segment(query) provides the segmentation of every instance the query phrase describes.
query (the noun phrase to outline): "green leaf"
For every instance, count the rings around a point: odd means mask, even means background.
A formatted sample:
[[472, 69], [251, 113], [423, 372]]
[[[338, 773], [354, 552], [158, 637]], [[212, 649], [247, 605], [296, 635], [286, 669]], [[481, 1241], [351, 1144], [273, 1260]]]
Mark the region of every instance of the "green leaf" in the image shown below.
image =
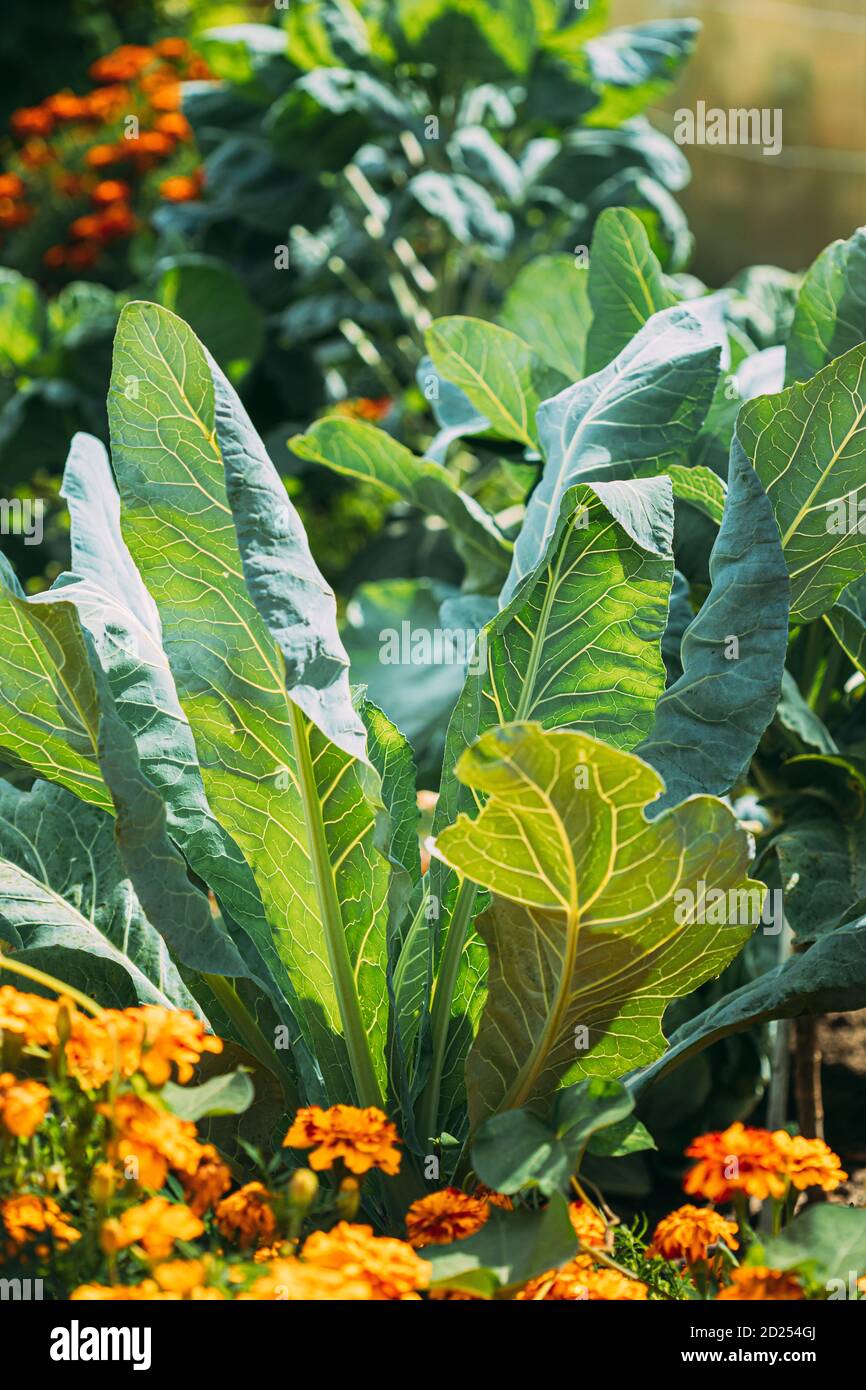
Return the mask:
[[592, 316], [587, 345], [587, 372], [596, 372], [613, 360], [655, 313], [675, 305], [679, 299], [669, 286], [640, 219], [629, 208], [605, 208], [596, 222], [590, 253], [588, 290]]
[[759, 480], [735, 439], [731, 454], [731, 470], [723, 520], [710, 557], [711, 590], [708, 599], [685, 632], [680, 646], [683, 672], [657, 704], [653, 731], [638, 751], [661, 772], [667, 790], [661, 805], [668, 805], [696, 791], [726, 793], [749, 763], [761, 736], [774, 715], [780, 692], [788, 636], [788, 595], [777, 527]]
[[[666, 622], [671, 581], [673, 516], [667, 480], [651, 479], [628, 483], [580, 485], [568, 491], [548, 559], [526, 578], [508, 605], [486, 626], [448, 730], [442, 784], [434, 827], [438, 831], [474, 805], [473, 795], [455, 778], [453, 769], [465, 747], [498, 722], [532, 718], [547, 728], [576, 728], [626, 749], [634, 746], [651, 726], [655, 703], [664, 690], [665, 674], [659, 647]], [[451, 1002], [447, 1039], [440, 1039], [434, 1058], [432, 1088], [441, 1069], [444, 1123], [455, 1104], [462, 1104], [464, 1061], [485, 995], [488, 950], [474, 932], [463, 947]], [[430, 880], [437, 903], [450, 911], [453, 892], [450, 874], [434, 861]]]
[[783, 727], [796, 734], [805, 744], [821, 753], [831, 755], [838, 752], [837, 746], [822, 721], [814, 712], [803, 698], [795, 681], [787, 670], [783, 672], [780, 699], [777, 708], [776, 715]]
[[587, 41], [584, 50], [593, 84], [603, 94], [600, 104], [590, 113], [589, 121], [598, 126], [616, 125], [657, 102], [677, 78], [682, 67], [692, 53], [700, 28], [699, 22], [693, 19], [662, 19], [612, 30]]
[[502, 259], [514, 239], [514, 222], [509, 214], [500, 210], [490, 193], [474, 179], [462, 174], [448, 174], [430, 169], [416, 175], [407, 183], [407, 191], [429, 215], [443, 222], [449, 234], [464, 246], [482, 246], [492, 258]]
[[536, 413], [541, 402], [561, 387], [563, 380], [559, 372], [538, 357], [526, 343], [508, 330], [475, 318], [456, 316], [436, 320], [427, 332], [425, 341], [434, 365], [441, 375], [461, 389], [472, 403], [489, 421], [496, 434], [503, 438], [515, 440], [531, 448], [537, 447]]
[[699, 432], [711, 400], [718, 369], [719, 347], [713, 342], [710, 330], [679, 306], [653, 317], [609, 366], [543, 404], [537, 414], [541, 448], [546, 460], [543, 475], [529, 502], [510, 571], [499, 602], [507, 604], [524, 575], [534, 569], [547, 551], [565, 492], [577, 482], [610, 481], [654, 473], [679, 458]]
[[251, 866], [270, 923], [275, 947], [294, 985], [300, 1026], [334, 1100], [358, 1094], [364, 1103], [378, 1103], [385, 1070], [385, 909], [388, 869], [375, 847], [375, 809], [365, 793], [364, 729], [351, 702], [345, 654], [337, 634], [334, 599], [313, 562], [299, 519], [238, 398], [187, 327], [165, 309], [134, 303], [123, 311], [116, 340], [113, 385], [109, 405], [113, 458], [122, 497], [124, 539], [160, 611], [165, 650], [194, 737], [209, 805]]
[[812, 798], [804, 798], [789, 815], [772, 843], [785, 896], [785, 913], [798, 946], [808, 945], [818, 937], [834, 930], [843, 916], [866, 898], [866, 825], [862, 820], [846, 821], [833, 808]]
[[806, 381], [827, 364], [866, 340], [866, 228], [860, 227], [846, 241], [836, 240], [823, 250], [806, 275], [801, 286], [788, 339], [786, 359], [786, 384]]
[[492, 519], [476, 501], [456, 487], [446, 470], [437, 463], [418, 458], [389, 434], [365, 422], [327, 417], [314, 423], [306, 433], [289, 440], [289, 446], [298, 457], [323, 465], [342, 475], [370, 482], [427, 513], [438, 516], [447, 522], [457, 548], [476, 582], [485, 587], [501, 581], [507, 571], [511, 550]]
[[264, 319], [260, 310], [248, 294], [241, 281], [225, 263], [214, 257], [188, 254], [160, 264], [160, 274], [155, 293], [157, 301], [186, 321], [234, 382], [241, 380], [259, 358], [264, 342]]
[[[486, 733], [461, 758], [457, 773], [486, 802], [476, 820], [464, 815], [436, 838], [436, 853], [452, 867], [495, 894], [490, 911], [477, 924], [491, 952], [489, 994], [466, 1068], [473, 1129], [492, 1113], [546, 1100], [559, 1088], [589, 1076], [616, 1077], [665, 1050], [660, 1020], [669, 1002], [721, 973], [752, 932], [751, 924], [702, 922], [704, 897], [709, 890], [763, 892], [746, 878], [749, 844], [726, 805], [710, 797], [694, 797], [650, 822], [643, 811], [664, 789], [658, 774], [639, 759], [576, 732], [544, 732], [535, 724], [514, 724]], [[724, 897], [725, 919], [743, 915]]]
[[232, 1072], [218, 1075], [198, 1085], [179, 1085], [170, 1081], [163, 1086], [160, 1094], [171, 1110], [183, 1120], [196, 1123], [207, 1117], [231, 1115], [239, 1115], [248, 1110], [254, 1099], [254, 1087], [251, 1079], [246, 1071], [239, 1069]]
[[845, 651], [859, 671], [866, 673], [866, 574], [844, 588], [838, 599], [826, 615], [826, 622]]
[[0, 934], [16, 945], [16, 959], [47, 969], [95, 998], [102, 1006], [125, 1007], [143, 1002], [196, 1010], [197, 1006], [182, 982], [164, 942], [144, 913], [118, 855], [112, 819], [106, 813], [84, 803], [59, 786], [37, 781], [29, 792], [0, 782]]
[[859, 917], [821, 936], [806, 950], [737, 989], [684, 1024], [672, 1034], [668, 1051], [657, 1061], [635, 1073], [629, 1082], [636, 1095], [671, 1069], [723, 1038], [776, 1019], [861, 1009], [866, 1005], [866, 918]]
[[[420, 47], [427, 61], [436, 61], [430, 50], [432, 27], [442, 26], [438, 41], [447, 45], [450, 38], [453, 42], [456, 19], [471, 25], [508, 72], [522, 74], [528, 69], [535, 44], [535, 19], [532, 6], [521, 0], [397, 0], [396, 18], [409, 45]], [[460, 46], [454, 44], [449, 55], [453, 61], [461, 52]], [[477, 80], [478, 70], [474, 63], [469, 68]]]
[[851, 1297], [851, 1289], [866, 1268], [866, 1210], [823, 1203], [809, 1206], [797, 1216], [778, 1234], [762, 1239], [754, 1260], [749, 1261], [784, 1271], [801, 1270], [810, 1282], [821, 1284], [827, 1289], [831, 1282], [839, 1281], [843, 1287], [842, 1297]]
[[508, 1212], [493, 1207], [485, 1224], [476, 1235], [445, 1247], [434, 1247], [421, 1252], [431, 1265], [431, 1287], [437, 1289], [466, 1287], [463, 1281], [469, 1276], [488, 1271], [493, 1288], [516, 1290], [532, 1278], [564, 1264], [578, 1253], [577, 1239], [568, 1214], [568, 1205], [564, 1197], [556, 1192], [542, 1212], [520, 1211]]
[[866, 343], [833, 361], [804, 384], [796, 384], [777, 395], [760, 397], [741, 408], [736, 431], [772, 503], [791, 580], [791, 618], [806, 622], [828, 611], [848, 584], [866, 571], [866, 537], [849, 518], [849, 502], [863, 482], [866, 451], [864, 367], [866, 363]]
[[587, 1153], [596, 1157], [609, 1158], [625, 1157], [632, 1154], [658, 1148], [644, 1123], [630, 1115], [622, 1120], [598, 1132], [591, 1137], [587, 1146]]
[[726, 485], [711, 469], [702, 466], [686, 467], [676, 464], [666, 466], [665, 472], [671, 479], [674, 496], [678, 499], [686, 502], [708, 517], [717, 525], [721, 525], [726, 497]]
[[26, 278], [18, 272], [6, 267], [0, 267], [0, 370], [5, 374], [13, 374], [25, 368], [42, 350], [45, 327], [45, 312], [39, 289], [35, 282]]
[[[289, 1004], [294, 996], [286, 969], [275, 947], [255, 879], [240, 850], [213, 815], [204, 792], [193, 736], [179, 701], [162, 643], [158, 611], [132, 561], [121, 534], [119, 499], [105, 448], [91, 436], [76, 435], [70, 450], [61, 491], [69, 504], [73, 574], [62, 574], [51, 593], [72, 600], [96, 651], [120, 717], [134, 738], [142, 771], [164, 801], [168, 831], [195, 873], [215, 892], [224, 914], [230, 918], [238, 947], [247, 965], [251, 984], [237, 983], [253, 1016], [265, 1014], [264, 994], [277, 1013], [276, 1020], [261, 1018], [264, 1031], [271, 1031], [273, 1021], [285, 1024], [296, 1047], [300, 1035]], [[197, 998], [224, 1036], [234, 1036], [233, 1026], [211, 994], [196, 981]], [[290, 1060], [283, 1052], [273, 1055], [288, 1066]]]
[[577, 381], [584, 376], [586, 341], [592, 316], [588, 295], [588, 271], [576, 264], [574, 258], [565, 254], [536, 256], [519, 272], [506, 297], [500, 316], [503, 326], [527, 343], [535, 354], [571, 381]]

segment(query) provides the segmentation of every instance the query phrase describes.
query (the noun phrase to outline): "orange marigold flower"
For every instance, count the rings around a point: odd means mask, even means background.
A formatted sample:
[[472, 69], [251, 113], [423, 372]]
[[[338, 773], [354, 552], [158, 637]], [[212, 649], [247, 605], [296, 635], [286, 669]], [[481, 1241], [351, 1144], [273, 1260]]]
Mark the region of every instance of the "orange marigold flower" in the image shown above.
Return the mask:
[[[116, 1070], [120, 1077], [129, 1077], [138, 1069], [144, 1026], [132, 1016], [132, 1011], [104, 1010], [98, 1017], [80, 1015], [74, 1020], [65, 1049], [69, 1071], [85, 1089], [97, 1090], [111, 1080]], [[74, 220], [70, 227], [70, 235], [91, 243], [98, 237], [101, 225], [98, 214], [87, 214]], [[73, 257], [77, 248], [71, 247], [67, 253], [70, 264], [75, 264]]]
[[149, 92], [149, 101], [152, 108], [157, 111], [164, 112], [175, 112], [179, 110], [181, 105], [181, 90], [180, 83], [173, 78], [161, 82]]
[[405, 1218], [409, 1242], [416, 1249], [433, 1244], [446, 1244], [469, 1237], [479, 1230], [489, 1217], [489, 1204], [486, 1198], [467, 1194], [457, 1188], [449, 1186], [440, 1191], [432, 1193], [412, 1203]]
[[276, 1220], [271, 1203], [271, 1195], [262, 1183], [255, 1181], [247, 1184], [221, 1200], [215, 1209], [215, 1219], [217, 1227], [221, 1234], [244, 1249], [271, 1241], [276, 1231]]
[[59, 268], [65, 265], [67, 252], [63, 245], [57, 244], [50, 247], [43, 253], [42, 260], [43, 264], [47, 267], [53, 269]]
[[11, 114], [11, 127], [13, 132], [17, 137], [22, 138], [29, 136], [46, 136], [51, 134], [55, 123], [54, 117], [49, 110], [41, 106], [20, 108]]
[[331, 1168], [341, 1158], [352, 1173], [360, 1176], [375, 1167], [392, 1176], [399, 1172], [401, 1156], [395, 1145], [400, 1142], [395, 1127], [377, 1107], [362, 1108], [338, 1104], [326, 1110], [314, 1105], [298, 1111], [294, 1121], [283, 1142], [283, 1147], [314, 1150], [310, 1156], [310, 1167], [318, 1171]]
[[405, 1242], [390, 1237], [375, 1237], [371, 1227], [340, 1222], [330, 1232], [316, 1231], [307, 1238], [301, 1253], [305, 1264], [338, 1271], [347, 1279], [367, 1282], [371, 1290], [371, 1297], [376, 1300], [410, 1300], [418, 1297], [418, 1291], [426, 1288], [430, 1281], [431, 1267]]
[[192, 129], [186, 117], [181, 112], [169, 112], [158, 117], [155, 122], [155, 129], [170, 138], [179, 141], [188, 141], [192, 139]]
[[215, 1147], [211, 1144], [206, 1144], [201, 1147], [200, 1157], [194, 1172], [182, 1175], [181, 1180], [189, 1206], [197, 1215], [201, 1215], [211, 1207], [230, 1189], [232, 1180], [230, 1168], [221, 1160]]
[[699, 1208], [693, 1205], [685, 1204], [659, 1221], [655, 1229], [652, 1240], [646, 1251], [648, 1258], [657, 1255], [670, 1260], [684, 1260], [690, 1265], [706, 1259], [710, 1248], [722, 1241], [733, 1251], [738, 1248], [736, 1223], [727, 1220], [719, 1213], [710, 1208]]
[[66, 196], [76, 198], [82, 196], [86, 189], [85, 181], [80, 175], [59, 171], [53, 183], [58, 192]]
[[182, 1175], [195, 1173], [201, 1160], [203, 1146], [197, 1142], [195, 1125], [137, 1095], [126, 1093], [117, 1097], [113, 1104], [102, 1102], [96, 1109], [113, 1121], [114, 1133], [107, 1144], [108, 1159], [121, 1165], [127, 1177], [133, 1176], [143, 1187], [155, 1189], [162, 1188], [170, 1168]]
[[125, 1010], [126, 1015], [140, 1021], [144, 1028], [144, 1048], [139, 1067], [153, 1086], [159, 1087], [170, 1078], [174, 1065], [180, 1085], [192, 1079], [194, 1068], [204, 1053], [219, 1055], [224, 1047], [220, 1039], [206, 1032], [203, 1022], [188, 1010], [169, 1010], [152, 1004]]
[[188, 67], [186, 77], [191, 80], [208, 80], [212, 79], [214, 75], [206, 61], [197, 55], [192, 58]]
[[103, 180], [96, 184], [91, 193], [91, 201], [98, 206], [107, 206], [113, 203], [120, 202], [128, 198], [130, 193], [130, 185], [123, 180], [112, 179]]
[[141, 155], [149, 157], [165, 158], [173, 152], [174, 142], [166, 135], [156, 130], [142, 131], [137, 138], [130, 138], [125, 142], [129, 152], [137, 157]]
[[551, 1270], [528, 1282], [516, 1296], [516, 1301], [646, 1301], [648, 1297], [647, 1285], [638, 1280], [630, 1279], [614, 1270], [596, 1266], [590, 1256], [578, 1256], [558, 1270]]
[[134, 1285], [109, 1285], [88, 1284], [77, 1287], [70, 1295], [70, 1301], [173, 1301], [179, 1299], [179, 1295], [163, 1292], [153, 1279]]
[[198, 198], [200, 193], [200, 185], [196, 179], [188, 176], [173, 176], [163, 181], [159, 187], [160, 196], [166, 201], [180, 203], [194, 200]]
[[51, 1099], [51, 1091], [40, 1082], [28, 1079], [18, 1080], [12, 1073], [2, 1073], [0, 1077], [0, 1122], [9, 1133], [20, 1138], [30, 1138], [40, 1126], [46, 1117]]
[[149, 47], [134, 45], [121, 45], [112, 52], [95, 61], [89, 69], [90, 76], [97, 82], [125, 82], [132, 79], [153, 60], [154, 50]]
[[778, 1151], [769, 1131], [745, 1127], [737, 1121], [722, 1132], [713, 1132], [697, 1137], [686, 1150], [686, 1155], [700, 1160], [686, 1175], [682, 1186], [688, 1195], [700, 1195], [717, 1204], [727, 1201], [737, 1191], [761, 1200], [783, 1196], [786, 1184], [780, 1173]]
[[182, 1260], [176, 1259], [157, 1265], [153, 1270], [153, 1278], [163, 1291], [187, 1296], [205, 1284], [206, 1274], [206, 1263], [199, 1259]]
[[761, 1301], [765, 1300], [782, 1301], [795, 1301], [804, 1300], [805, 1294], [796, 1276], [766, 1267], [754, 1266], [735, 1269], [732, 1273], [732, 1283], [716, 1295], [716, 1301]]
[[96, 236], [99, 230], [99, 222], [96, 214], [87, 214], [73, 220], [69, 228], [70, 235], [75, 239], [84, 240], [90, 239]]
[[55, 94], [47, 98], [43, 103], [43, 108], [49, 112], [57, 121], [75, 121], [84, 119], [90, 114], [90, 110], [87, 99], [76, 95], [70, 91], [66, 90]]
[[92, 168], [102, 168], [111, 166], [123, 161], [128, 156], [123, 144], [98, 144], [91, 147], [86, 156], [86, 163]]
[[119, 1217], [103, 1222], [100, 1237], [101, 1248], [109, 1255], [132, 1245], [140, 1245], [151, 1259], [163, 1259], [170, 1254], [176, 1240], [193, 1240], [204, 1232], [204, 1224], [185, 1205], [172, 1203], [165, 1197], [158, 1196], [127, 1210]]
[[5, 1229], [7, 1240], [7, 1253], [13, 1254], [38, 1240], [37, 1253], [42, 1253], [46, 1238], [50, 1239], [55, 1249], [64, 1250], [80, 1238], [80, 1234], [66, 1219], [55, 1199], [32, 1194], [19, 1194], [0, 1201], [0, 1222]]
[[584, 1245], [600, 1248], [605, 1245], [606, 1235], [605, 1223], [598, 1213], [587, 1203], [583, 1201], [574, 1201], [569, 1204], [569, 1216], [573, 1227], [578, 1238]]
[[12, 228], [25, 225], [31, 221], [34, 214], [33, 209], [27, 205], [16, 201], [10, 198], [0, 198], [0, 227]]
[[334, 408], [334, 413], [370, 422], [377, 423], [387, 416], [393, 405], [393, 398], [389, 396], [375, 398], [352, 398], [339, 402]]
[[11, 986], [0, 986], [0, 1030], [21, 1036], [25, 1044], [42, 1047], [54, 1047], [57, 1043], [57, 1015], [62, 1003], [68, 1010], [71, 1017], [75, 1018], [75, 1009], [68, 1000], [57, 1000], [22, 992]]
[[169, 37], [158, 41], [153, 46], [154, 52], [160, 57], [173, 60], [186, 57], [190, 51], [189, 43], [183, 37]]
[[25, 191], [25, 186], [20, 176], [14, 173], [7, 173], [5, 174], [0, 174], [0, 198], [18, 198], [23, 196]]
[[256, 1280], [249, 1289], [238, 1295], [238, 1301], [264, 1300], [271, 1301], [371, 1301], [375, 1296], [371, 1283], [365, 1278], [353, 1277], [341, 1270], [311, 1265], [294, 1258], [273, 1261], [266, 1273]]
[[799, 1191], [818, 1185], [825, 1191], [833, 1191], [848, 1175], [841, 1167], [840, 1158], [820, 1139], [808, 1139], [801, 1136], [792, 1136], [782, 1130], [773, 1132], [772, 1138], [778, 1157], [780, 1170]]
[[116, 116], [120, 113], [129, 110], [132, 100], [128, 87], [115, 82], [115, 84], [95, 88], [85, 98], [88, 108], [88, 114], [97, 120], [105, 121]]

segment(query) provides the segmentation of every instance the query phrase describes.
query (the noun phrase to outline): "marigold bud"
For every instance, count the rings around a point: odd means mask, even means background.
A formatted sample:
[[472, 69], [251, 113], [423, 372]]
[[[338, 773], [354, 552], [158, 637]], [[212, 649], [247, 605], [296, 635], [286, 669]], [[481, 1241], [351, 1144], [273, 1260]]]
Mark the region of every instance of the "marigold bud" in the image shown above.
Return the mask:
[[360, 1204], [360, 1189], [358, 1181], [351, 1177], [345, 1177], [340, 1184], [335, 1204], [338, 1215], [343, 1220], [352, 1222], [357, 1214]]
[[293, 1173], [288, 1184], [288, 1199], [291, 1206], [296, 1210], [306, 1211], [312, 1204], [316, 1197], [318, 1191], [319, 1183], [317, 1176], [312, 1170], [305, 1168], [300, 1168]]

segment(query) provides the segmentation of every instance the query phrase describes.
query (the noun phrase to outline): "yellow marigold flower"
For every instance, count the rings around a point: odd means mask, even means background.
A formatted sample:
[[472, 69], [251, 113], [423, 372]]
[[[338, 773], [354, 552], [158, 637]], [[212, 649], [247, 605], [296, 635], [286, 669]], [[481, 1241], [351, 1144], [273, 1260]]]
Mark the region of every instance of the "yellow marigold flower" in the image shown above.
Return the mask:
[[41, 1083], [31, 1079], [19, 1080], [11, 1073], [2, 1073], [0, 1077], [0, 1124], [10, 1133], [19, 1138], [30, 1138], [41, 1125], [47, 1114], [51, 1099], [51, 1091]]
[[263, 1300], [270, 1301], [370, 1301], [376, 1297], [371, 1284], [366, 1278], [352, 1277], [343, 1271], [304, 1263], [294, 1257], [273, 1262], [268, 1271], [255, 1281], [248, 1290], [237, 1295], [239, 1301]]
[[805, 1294], [796, 1276], [766, 1267], [756, 1266], [754, 1267], [741, 1267], [732, 1271], [732, 1284], [716, 1295], [716, 1301], [736, 1300], [745, 1301], [791, 1301], [804, 1300]]
[[269, 1264], [275, 1261], [292, 1257], [293, 1253], [293, 1247], [288, 1241], [267, 1246], [261, 1246], [256, 1249], [253, 1256], [254, 1264]]
[[780, 1171], [789, 1178], [792, 1185], [800, 1191], [812, 1186], [819, 1186], [825, 1191], [833, 1191], [848, 1175], [841, 1167], [840, 1158], [820, 1139], [808, 1139], [801, 1136], [792, 1136], [782, 1130], [773, 1132], [772, 1138], [778, 1157]]
[[195, 1173], [201, 1160], [203, 1146], [197, 1141], [195, 1125], [137, 1095], [125, 1093], [116, 1098], [113, 1104], [104, 1101], [96, 1109], [112, 1120], [115, 1133], [107, 1145], [108, 1159], [121, 1165], [125, 1176], [134, 1178], [144, 1187], [155, 1189], [162, 1188], [170, 1168], [182, 1175]]
[[688, 1195], [700, 1195], [717, 1204], [725, 1202], [738, 1191], [760, 1200], [784, 1195], [786, 1185], [780, 1172], [779, 1155], [770, 1131], [744, 1127], [741, 1122], [736, 1122], [722, 1132], [713, 1132], [697, 1137], [686, 1150], [686, 1155], [700, 1160], [686, 1175], [683, 1186]]
[[648, 1288], [642, 1281], [630, 1279], [615, 1270], [597, 1267], [590, 1256], [578, 1256], [558, 1270], [551, 1270], [528, 1282], [516, 1296], [516, 1301], [647, 1301]]
[[417, 1299], [419, 1290], [425, 1289], [430, 1281], [431, 1267], [405, 1242], [389, 1237], [374, 1237], [372, 1227], [341, 1222], [329, 1232], [317, 1231], [308, 1237], [301, 1253], [304, 1264], [340, 1271], [346, 1279], [364, 1281], [370, 1285], [372, 1298], [376, 1301]]
[[0, 1201], [0, 1220], [7, 1236], [6, 1251], [11, 1254], [39, 1240], [36, 1253], [48, 1252], [44, 1239], [48, 1237], [55, 1249], [64, 1250], [80, 1238], [80, 1234], [65, 1218], [58, 1204], [54, 1199], [33, 1194], [19, 1194]]
[[396, 1127], [388, 1121], [384, 1113], [375, 1107], [361, 1108], [337, 1104], [325, 1110], [317, 1106], [306, 1107], [298, 1111], [293, 1124], [283, 1142], [283, 1147], [311, 1149], [310, 1166], [317, 1171], [331, 1168], [341, 1158], [352, 1173], [360, 1175], [375, 1167], [390, 1175], [396, 1175], [400, 1169], [401, 1155], [394, 1145], [399, 1142]]
[[[121, 1077], [129, 1077], [138, 1069], [143, 1035], [143, 1026], [124, 1011], [105, 1010], [99, 1017], [79, 1016], [74, 1020], [65, 1049], [67, 1064], [70, 1072], [84, 1089], [98, 1090], [108, 1083], [116, 1073]], [[93, 216], [76, 220], [80, 222], [95, 221]]]
[[663, 1218], [656, 1226], [652, 1240], [646, 1251], [648, 1257], [659, 1255], [670, 1260], [684, 1259], [688, 1265], [706, 1259], [709, 1249], [723, 1240], [731, 1250], [739, 1248], [736, 1238], [737, 1225], [710, 1208], [699, 1208], [687, 1203]]
[[215, 1204], [230, 1188], [232, 1184], [231, 1170], [221, 1159], [215, 1147], [211, 1144], [206, 1144], [201, 1147], [200, 1159], [193, 1173], [181, 1175], [181, 1180], [188, 1203], [196, 1215], [201, 1215]]
[[276, 1220], [271, 1204], [271, 1195], [261, 1182], [250, 1182], [219, 1202], [215, 1210], [216, 1225], [221, 1234], [244, 1249], [271, 1241], [276, 1231]]
[[598, 1213], [584, 1201], [577, 1200], [569, 1203], [569, 1216], [573, 1227], [578, 1238], [584, 1245], [601, 1248], [605, 1245], [606, 1231], [605, 1223]]
[[103, 1222], [99, 1241], [107, 1255], [135, 1244], [141, 1245], [151, 1259], [163, 1259], [170, 1254], [176, 1240], [193, 1240], [204, 1232], [204, 1224], [185, 1205], [172, 1203], [165, 1197], [157, 1196], [124, 1212], [122, 1216]]
[[150, 1005], [125, 1010], [126, 1014], [140, 1021], [144, 1027], [144, 1049], [141, 1061], [141, 1069], [153, 1086], [158, 1087], [170, 1078], [172, 1065], [176, 1068], [178, 1083], [185, 1084], [193, 1077], [194, 1069], [203, 1054], [220, 1054], [224, 1047], [220, 1039], [206, 1032], [203, 1022], [188, 1010], [172, 1010]]
[[487, 1220], [489, 1215], [489, 1204], [486, 1198], [467, 1194], [451, 1186], [412, 1202], [405, 1219], [409, 1242], [416, 1249], [433, 1244], [447, 1244], [474, 1235]]

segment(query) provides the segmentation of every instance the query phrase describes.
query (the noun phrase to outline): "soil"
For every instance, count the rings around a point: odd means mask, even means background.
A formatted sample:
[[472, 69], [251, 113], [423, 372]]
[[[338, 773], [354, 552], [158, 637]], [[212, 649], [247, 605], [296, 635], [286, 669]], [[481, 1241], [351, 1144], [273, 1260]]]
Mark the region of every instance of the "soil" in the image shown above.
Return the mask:
[[821, 1075], [825, 1118], [824, 1137], [832, 1149], [838, 1153], [849, 1176], [848, 1181], [832, 1194], [832, 1200], [866, 1206], [866, 1009], [851, 1013], [829, 1014], [818, 1020], [817, 1039], [822, 1057]]

